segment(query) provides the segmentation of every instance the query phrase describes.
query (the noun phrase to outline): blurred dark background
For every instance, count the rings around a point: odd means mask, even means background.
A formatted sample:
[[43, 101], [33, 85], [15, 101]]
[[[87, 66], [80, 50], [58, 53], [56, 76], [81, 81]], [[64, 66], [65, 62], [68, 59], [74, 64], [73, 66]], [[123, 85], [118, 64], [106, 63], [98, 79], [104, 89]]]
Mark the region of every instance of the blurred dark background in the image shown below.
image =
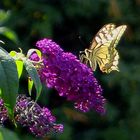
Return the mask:
[[[37, 40], [46, 37], [51, 38], [60, 45], [65, 51], [69, 51], [78, 56], [78, 52], [88, 47], [93, 37], [100, 28], [105, 24], [110, 23], [114, 23], [117, 25], [126, 24], [128, 27], [119, 44], [117, 47], [120, 57], [119, 66], [121, 72], [113, 72], [108, 75], [98, 71], [94, 73], [104, 90], [104, 96], [107, 100], [107, 106], [106, 104], [107, 111], [106, 115], [102, 116], [99, 115], [93, 111], [85, 114], [74, 110], [72, 103], [67, 103], [64, 98], [59, 97], [56, 91], [44, 88], [43, 89], [43, 93], [39, 100], [40, 105], [49, 107], [57, 118], [57, 123], [63, 123], [65, 128], [63, 134], [57, 134], [44, 138], [44, 140], [78, 140], [76, 139], [85, 140], [140, 140], [140, 64], [140, 0], [0, 0], [0, 39], [4, 41], [7, 51], [14, 50], [18, 51], [19, 46], [26, 53], [28, 49], [34, 47]], [[21, 80], [20, 93], [27, 93], [27, 88], [25, 75], [24, 73]], [[18, 135], [19, 139], [30, 140], [35, 139], [28, 134], [17, 134], [13, 132], [12, 135]], [[80, 35], [81, 41], [79, 38]]]

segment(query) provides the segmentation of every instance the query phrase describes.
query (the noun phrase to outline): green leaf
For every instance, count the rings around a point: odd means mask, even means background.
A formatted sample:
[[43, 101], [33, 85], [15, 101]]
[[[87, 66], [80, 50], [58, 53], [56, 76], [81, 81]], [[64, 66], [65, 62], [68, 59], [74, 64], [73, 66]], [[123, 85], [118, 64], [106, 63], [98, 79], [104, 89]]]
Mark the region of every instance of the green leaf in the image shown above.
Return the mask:
[[33, 81], [29, 76], [28, 78], [28, 90], [30, 97], [31, 95], [31, 93], [33, 85]]
[[36, 92], [37, 95], [36, 100], [38, 99], [41, 93], [42, 87], [42, 85], [37, 71], [33, 64], [32, 64], [30, 60], [26, 59], [25, 61], [24, 59], [24, 64], [27, 71], [32, 80], [33, 80], [36, 90], [37, 94]]
[[[20, 78], [23, 71], [23, 61], [21, 60], [15, 60], [17, 68], [18, 74], [18, 78]], [[17, 53], [16, 51], [12, 51], [9, 53], [11, 57], [16, 57]]]
[[23, 71], [23, 61], [17, 60], [16, 59], [16, 63], [18, 74], [18, 78], [20, 78]]
[[10, 40], [16, 43], [19, 41], [19, 40], [15, 32], [10, 29], [6, 27], [0, 27], [0, 34], [4, 35], [6, 37]]
[[16, 99], [18, 92], [18, 87], [19, 83], [17, 69], [16, 70], [16, 65], [13, 58], [2, 48], [0, 46], [0, 78], [1, 76], [0, 84], [1, 92], [1, 96], [4, 100], [4, 101], [7, 106], [10, 117], [13, 117], [13, 109], [15, 105], [16, 101]]
[[11, 140], [9, 139], [15, 140], [19, 140], [19, 139], [16, 133], [5, 128], [2, 128], [1, 126], [0, 131], [0, 140]]

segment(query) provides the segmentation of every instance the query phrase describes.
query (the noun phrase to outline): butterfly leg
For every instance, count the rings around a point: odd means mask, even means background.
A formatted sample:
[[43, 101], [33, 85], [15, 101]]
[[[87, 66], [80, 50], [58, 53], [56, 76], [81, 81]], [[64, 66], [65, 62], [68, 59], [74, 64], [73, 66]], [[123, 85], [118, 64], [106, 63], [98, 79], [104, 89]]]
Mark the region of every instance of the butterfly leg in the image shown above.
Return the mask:
[[91, 49], [85, 49], [86, 60], [87, 58], [89, 63], [90, 64], [88, 64], [91, 68], [94, 72], [95, 71], [97, 66], [97, 63], [95, 57], [94, 59], [95, 52]]
[[[80, 55], [79, 54], [80, 61], [88, 66], [91, 66], [92, 64], [91, 60], [84, 54]], [[84, 53], [85, 53], [85, 52], [84, 51]]]

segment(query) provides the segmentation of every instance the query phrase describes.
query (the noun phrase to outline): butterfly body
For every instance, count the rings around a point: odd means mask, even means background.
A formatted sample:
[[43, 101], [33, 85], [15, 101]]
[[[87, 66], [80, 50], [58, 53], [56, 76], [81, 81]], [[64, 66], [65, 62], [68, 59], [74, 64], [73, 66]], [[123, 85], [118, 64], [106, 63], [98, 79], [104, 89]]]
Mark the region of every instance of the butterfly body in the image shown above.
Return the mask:
[[108, 25], [104, 25], [95, 36], [92, 41], [91, 45], [89, 49], [86, 49], [82, 52], [80, 52], [80, 58], [81, 62], [82, 62], [88, 65], [92, 68], [93, 71], [95, 71], [97, 67], [97, 63], [98, 64], [101, 71], [104, 72], [109, 73], [114, 70], [119, 71], [118, 67], [118, 63], [119, 57], [118, 53], [116, 49], [116, 45], [117, 45], [121, 37], [126, 29], [126, 25], [122, 25], [115, 28], [116, 26], [113, 24], [106, 24]]

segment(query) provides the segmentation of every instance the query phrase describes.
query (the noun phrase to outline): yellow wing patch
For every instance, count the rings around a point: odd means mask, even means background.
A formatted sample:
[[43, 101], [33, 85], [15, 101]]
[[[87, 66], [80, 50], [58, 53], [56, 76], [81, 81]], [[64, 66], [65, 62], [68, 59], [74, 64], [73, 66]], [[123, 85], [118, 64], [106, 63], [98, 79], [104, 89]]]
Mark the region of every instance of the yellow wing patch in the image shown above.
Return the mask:
[[82, 62], [88, 65], [92, 68], [93, 71], [95, 71], [97, 67], [97, 63], [102, 72], [110, 73], [110, 72], [114, 70], [119, 71], [118, 67], [118, 63], [119, 57], [117, 50], [115, 48], [122, 36], [127, 27], [126, 25], [122, 25], [117, 27], [113, 24], [106, 24], [108, 25], [104, 25], [95, 36], [92, 41], [91, 45], [89, 49], [85, 49], [81, 54], [79, 54], [81, 62]]

